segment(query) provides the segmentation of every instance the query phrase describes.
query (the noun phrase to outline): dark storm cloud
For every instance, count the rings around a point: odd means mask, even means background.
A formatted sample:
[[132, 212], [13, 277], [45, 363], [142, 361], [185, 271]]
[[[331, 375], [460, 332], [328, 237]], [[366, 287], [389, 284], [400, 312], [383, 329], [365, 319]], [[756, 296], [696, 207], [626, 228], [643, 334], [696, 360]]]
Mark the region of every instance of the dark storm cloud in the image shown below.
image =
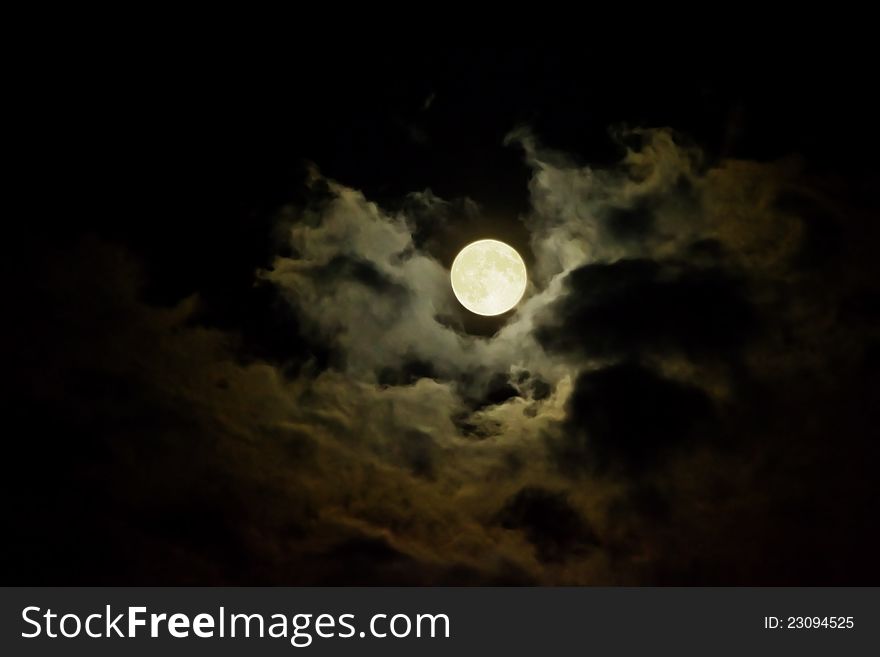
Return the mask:
[[695, 431], [700, 428], [703, 441], [715, 417], [712, 402], [702, 389], [665, 378], [634, 362], [625, 362], [597, 370], [584, 372], [577, 379], [567, 403], [567, 415], [562, 434], [551, 443], [551, 450], [564, 473], [580, 473], [591, 470], [641, 470], [655, 466], [674, 449], [687, 444], [695, 438]]
[[539, 559], [543, 561], [563, 561], [585, 553], [600, 543], [595, 533], [588, 523], [569, 502], [566, 493], [529, 485], [520, 490], [507, 501], [499, 513], [498, 520], [504, 528], [523, 531], [528, 540], [536, 548]]
[[552, 351], [575, 352], [594, 357], [617, 357], [636, 356], [646, 351], [665, 352], [673, 351], [696, 357], [732, 358], [742, 349], [755, 324], [755, 313], [748, 299], [745, 283], [733, 274], [720, 268], [699, 268], [686, 263], [664, 263], [643, 259], [635, 259], [585, 265], [569, 273], [564, 282], [564, 294], [546, 309], [547, 320], [538, 326], [536, 336], [543, 346]]

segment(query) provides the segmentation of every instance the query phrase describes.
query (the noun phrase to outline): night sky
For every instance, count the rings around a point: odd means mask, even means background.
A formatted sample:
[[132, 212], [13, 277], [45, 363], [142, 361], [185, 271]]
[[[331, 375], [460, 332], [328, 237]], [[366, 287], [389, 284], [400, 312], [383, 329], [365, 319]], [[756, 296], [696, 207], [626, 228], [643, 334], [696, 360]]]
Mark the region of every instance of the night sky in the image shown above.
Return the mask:
[[[157, 45], [111, 50], [86, 44], [16, 74], [22, 118], [11, 125], [22, 144], [23, 208], [6, 240], [5, 378], [5, 584], [463, 585], [875, 585], [880, 583], [878, 436], [880, 413], [880, 225], [877, 109], [867, 53], [839, 51], [834, 59], [792, 47], [755, 61], [709, 62], [706, 54], [625, 56], [584, 47], [452, 48], [351, 42], [331, 47], [303, 43], [247, 57], [204, 49], [170, 56]], [[472, 315], [455, 300], [448, 269], [462, 246], [485, 236], [512, 244], [526, 260], [530, 285], [517, 309], [494, 319]]]

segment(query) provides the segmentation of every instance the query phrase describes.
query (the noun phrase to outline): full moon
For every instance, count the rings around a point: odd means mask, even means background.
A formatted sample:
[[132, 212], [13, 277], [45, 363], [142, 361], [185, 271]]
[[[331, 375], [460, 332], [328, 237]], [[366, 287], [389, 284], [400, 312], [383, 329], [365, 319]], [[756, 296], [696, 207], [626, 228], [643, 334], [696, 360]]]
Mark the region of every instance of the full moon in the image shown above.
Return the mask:
[[516, 250], [504, 243], [493, 239], [484, 239], [466, 245], [456, 257], [451, 268], [451, 283], [455, 296], [462, 305], [473, 313], [485, 316], [499, 315], [511, 309], [519, 303], [525, 291], [527, 282], [526, 268], [523, 260]]

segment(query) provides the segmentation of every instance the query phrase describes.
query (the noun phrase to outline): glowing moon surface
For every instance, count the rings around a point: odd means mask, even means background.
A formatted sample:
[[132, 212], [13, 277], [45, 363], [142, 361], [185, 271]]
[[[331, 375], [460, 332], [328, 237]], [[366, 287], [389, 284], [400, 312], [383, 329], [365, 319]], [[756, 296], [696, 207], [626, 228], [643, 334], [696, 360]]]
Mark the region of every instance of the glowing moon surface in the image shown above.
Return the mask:
[[521, 299], [526, 289], [527, 281], [526, 268], [523, 260], [516, 250], [504, 243], [493, 239], [484, 239], [469, 244], [456, 256], [451, 269], [451, 284], [456, 297], [462, 305], [473, 313], [485, 316], [499, 315], [513, 308]]

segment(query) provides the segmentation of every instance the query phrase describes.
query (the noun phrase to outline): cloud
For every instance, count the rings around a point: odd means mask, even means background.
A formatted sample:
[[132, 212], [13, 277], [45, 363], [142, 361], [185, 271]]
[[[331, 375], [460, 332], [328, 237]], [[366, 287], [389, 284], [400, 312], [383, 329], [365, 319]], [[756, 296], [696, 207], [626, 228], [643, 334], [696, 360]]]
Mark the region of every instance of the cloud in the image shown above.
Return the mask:
[[[849, 387], [855, 361], [870, 330], [864, 323], [838, 331], [820, 316], [835, 313], [854, 280], [840, 272], [872, 267], [863, 262], [846, 263], [847, 230], [863, 231], [818, 184], [807, 180], [797, 158], [770, 163], [710, 159], [684, 137], [666, 129], [616, 130], [624, 154], [618, 166], [597, 169], [546, 147], [526, 128], [509, 135], [507, 143], [521, 147], [530, 170], [531, 209], [522, 219], [530, 237], [530, 287], [522, 304], [493, 334], [473, 334], [449, 292], [447, 268], [463, 216], [469, 224], [480, 224], [480, 209], [470, 202], [447, 202], [428, 192], [412, 195], [395, 215], [371, 205], [359, 194], [329, 181], [330, 200], [292, 228], [292, 256], [265, 273], [315, 325], [319, 339], [341, 343], [327, 322], [359, 329], [343, 338], [347, 377], [387, 391], [429, 380], [449, 393], [443, 402], [429, 404], [452, 424], [421, 423], [418, 434], [406, 434], [402, 425], [389, 434], [414, 437], [416, 461], [431, 485], [459, 491], [460, 508], [484, 528], [496, 522], [522, 533], [538, 560], [530, 562], [528, 545], [515, 548], [521, 567], [543, 582], [687, 581], [686, 568], [660, 557], [671, 545], [670, 527], [679, 522], [716, 550], [715, 559], [736, 559], [723, 542], [740, 543], [732, 528], [711, 526], [698, 505], [728, 466], [761, 493], [750, 499], [713, 501], [767, 529], [766, 498], [797, 488], [802, 504], [813, 495], [789, 472], [761, 483], [750, 460], [779, 459], [791, 443], [777, 434], [787, 425], [795, 435], [808, 434], [807, 426], [781, 419], [815, 393], [801, 378], [804, 368]], [[331, 304], [302, 303], [314, 293], [293, 286], [284, 274], [325, 258], [320, 249], [355, 231], [375, 236], [368, 240], [340, 239], [330, 251], [349, 249], [401, 289], [390, 311], [387, 295], [353, 280], [338, 282], [335, 295], [353, 285], [365, 292], [354, 305], [336, 296]], [[705, 473], [689, 490], [676, 479], [689, 466]], [[403, 437], [394, 458], [406, 466], [409, 438]], [[558, 535], [535, 519], [544, 514], [557, 518]], [[845, 411], [836, 408], [821, 421], [831, 429]], [[853, 451], [864, 455], [863, 444], [853, 431]], [[756, 559], [743, 574], [764, 572]], [[753, 543], [767, 546], [771, 530]], [[333, 319], [353, 306], [358, 313]]]
[[[196, 295], [168, 309], [143, 302], [138, 259], [119, 247], [89, 240], [65, 252], [46, 253], [22, 275], [30, 307], [7, 320], [21, 350], [9, 357], [14, 378], [13, 424], [27, 428], [10, 445], [24, 501], [11, 520], [21, 538], [8, 562], [55, 582], [90, 581], [100, 571], [113, 583], [218, 583], [539, 584], [855, 582], [821, 555], [842, 555], [869, 571], [877, 536], [866, 529], [876, 444], [866, 422], [876, 404], [877, 286], [862, 274], [877, 267], [857, 245], [875, 240], [876, 227], [808, 181], [798, 162], [712, 161], [669, 129], [619, 131], [623, 160], [615, 167], [595, 168], [544, 146], [526, 129], [511, 134], [531, 171], [531, 209], [522, 219], [529, 236], [530, 288], [517, 310], [489, 330], [473, 331], [450, 290], [447, 266], [460, 231], [483, 220], [477, 204], [418, 191], [393, 208], [380, 208], [360, 192], [311, 171], [311, 198], [278, 218], [283, 243], [271, 265], [257, 272], [255, 294], [280, 297], [292, 333], [255, 341], [248, 331], [207, 326]], [[781, 521], [792, 509], [812, 509], [809, 521]], [[842, 511], [827, 500], [856, 499]], [[61, 538], [69, 551], [52, 560]]]
[[564, 280], [566, 293], [543, 312], [545, 318], [536, 329], [536, 335], [543, 346], [552, 351], [578, 352], [590, 357], [637, 357], [646, 352], [661, 353], [676, 352], [692, 357], [734, 358], [755, 328], [754, 312], [742, 276], [721, 267], [703, 267], [692, 262], [665, 262], [643, 259], [623, 259], [610, 263], [588, 264], [571, 271]]
[[537, 550], [539, 559], [543, 561], [563, 561], [582, 555], [597, 545], [598, 539], [590, 526], [569, 503], [565, 493], [534, 486], [529, 486], [521, 489], [505, 503], [499, 514], [499, 521], [505, 528], [522, 530]]
[[610, 469], [639, 470], [654, 466], [674, 448], [686, 445], [695, 438], [694, 432], [699, 426], [703, 431], [702, 440], [707, 441], [706, 430], [711, 430], [715, 415], [711, 398], [700, 388], [662, 377], [650, 369], [632, 362], [623, 362], [597, 370], [583, 372], [576, 381], [567, 403], [566, 421], [562, 435], [550, 446], [562, 471], [576, 473], [585, 469]]

